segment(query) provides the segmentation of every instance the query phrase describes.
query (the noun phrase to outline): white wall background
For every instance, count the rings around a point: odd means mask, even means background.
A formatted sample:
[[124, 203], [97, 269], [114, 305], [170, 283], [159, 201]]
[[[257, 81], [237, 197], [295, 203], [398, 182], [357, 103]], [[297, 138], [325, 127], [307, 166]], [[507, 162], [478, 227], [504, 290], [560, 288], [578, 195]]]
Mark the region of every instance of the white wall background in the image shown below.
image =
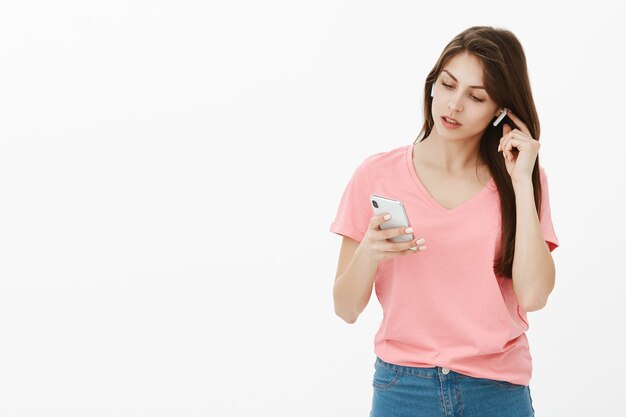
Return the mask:
[[549, 175], [553, 220], [561, 245], [554, 253], [558, 281], [546, 308], [529, 314], [534, 371], [531, 386], [537, 416], [621, 416], [624, 332], [624, 217], [624, 46], [624, 3], [597, 0], [584, 6], [535, 2], [373, 2], [355, 1], [281, 2], [91, 1], [2, 1], [0, 15], [0, 416], [365, 416], [369, 412], [374, 359], [373, 338], [382, 314], [375, 296], [354, 326], [333, 315], [332, 289], [341, 239], [328, 231], [342, 192], [355, 167], [368, 155], [413, 142], [421, 126], [422, 89], [426, 75], [449, 40], [468, 26], [483, 24], [512, 29], [524, 46], [542, 127], [540, 158]]

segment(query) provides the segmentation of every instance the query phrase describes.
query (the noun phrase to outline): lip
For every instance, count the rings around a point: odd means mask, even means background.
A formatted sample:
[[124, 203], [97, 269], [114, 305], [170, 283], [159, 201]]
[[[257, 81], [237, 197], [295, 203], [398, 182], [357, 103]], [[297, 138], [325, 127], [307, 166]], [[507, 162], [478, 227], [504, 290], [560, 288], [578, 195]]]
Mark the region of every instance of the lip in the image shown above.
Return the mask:
[[[458, 128], [462, 126], [456, 119], [446, 116], [441, 116], [440, 118], [445, 127], [452, 128]], [[449, 123], [445, 121], [445, 117], [447, 117], [452, 120], [460, 124], [457, 125], [454, 125]]]

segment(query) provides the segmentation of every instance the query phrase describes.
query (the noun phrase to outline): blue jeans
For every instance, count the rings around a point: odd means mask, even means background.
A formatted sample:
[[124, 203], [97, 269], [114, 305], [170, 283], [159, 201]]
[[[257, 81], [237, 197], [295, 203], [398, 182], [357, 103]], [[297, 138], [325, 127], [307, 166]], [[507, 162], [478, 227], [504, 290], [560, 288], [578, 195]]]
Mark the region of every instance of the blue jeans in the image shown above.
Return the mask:
[[377, 357], [374, 366], [375, 370], [372, 383], [373, 387], [373, 396], [370, 417], [493, 417], [534, 417], [534, 412], [529, 386], [514, 384], [509, 382], [468, 376], [442, 367], [425, 368], [402, 366], [385, 362]]

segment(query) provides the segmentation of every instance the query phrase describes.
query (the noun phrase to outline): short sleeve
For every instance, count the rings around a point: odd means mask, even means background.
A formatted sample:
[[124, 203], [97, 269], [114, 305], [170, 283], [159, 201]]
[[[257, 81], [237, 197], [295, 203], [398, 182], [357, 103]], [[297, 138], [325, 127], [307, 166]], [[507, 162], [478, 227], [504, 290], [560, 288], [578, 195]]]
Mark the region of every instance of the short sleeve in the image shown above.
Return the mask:
[[541, 209], [539, 218], [542, 234], [551, 252], [559, 246], [558, 238], [555, 233], [553, 223], [552, 223], [548, 183], [547, 176], [543, 167], [540, 167], [540, 177], [542, 190]]
[[349, 237], [356, 241], [361, 242], [366, 232], [373, 213], [369, 205], [370, 190], [367, 175], [367, 157], [355, 170], [345, 189], [341, 198], [335, 218], [330, 227], [330, 231], [336, 234]]

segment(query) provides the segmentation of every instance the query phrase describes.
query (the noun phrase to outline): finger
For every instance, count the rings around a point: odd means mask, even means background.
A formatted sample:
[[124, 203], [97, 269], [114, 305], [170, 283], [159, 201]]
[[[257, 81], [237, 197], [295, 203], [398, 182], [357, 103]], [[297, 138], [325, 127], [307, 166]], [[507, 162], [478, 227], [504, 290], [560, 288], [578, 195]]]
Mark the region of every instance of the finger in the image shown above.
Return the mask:
[[407, 250], [404, 251], [403, 254], [408, 254], [412, 253], [421, 252], [427, 249], [427, 246], [423, 245], [418, 247], [419, 246], [412, 247]]
[[[507, 132], [500, 138], [499, 142], [498, 151], [503, 151], [504, 147], [503, 147], [505, 142], [514, 134], [509, 127], [508, 132]], [[508, 128], [508, 125], [504, 125], [507, 126]]]
[[419, 253], [426, 249], [426, 248], [427, 247], [423, 246], [418, 249], [412, 250], [411, 248], [404, 250], [396, 252], [387, 252], [384, 254], [382, 258], [383, 260], [395, 258], [395, 257], [408, 255], [412, 254]]
[[520, 151], [524, 143], [524, 140], [513, 137], [508, 139], [506, 143], [503, 147], [509, 159], [510, 160], [512, 160], [515, 156], [514, 151], [515, 149], [518, 153]]
[[413, 246], [408, 249], [409, 250], [414, 252], [423, 251], [427, 249], [428, 247], [425, 245], [418, 244], [415, 246]]
[[408, 250], [412, 250], [411, 248], [415, 247], [414, 251], [415, 250], [424, 250], [419, 248], [425, 247], [424, 242], [425, 244], [425, 238], [420, 238], [418, 239], [412, 239], [408, 241], [404, 242], [383, 241], [380, 243], [382, 251], [391, 252], [400, 252]]
[[383, 218], [390, 213], [382, 213], [382, 214], [371, 217], [370, 220], [369, 225], [371, 229], [377, 230], [380, 225], [385, 222], [389, 220], [391, 218], [387, 219]]
[[510, 153], [507, 148], [510, 140], [511, 140], [511, 134], [507, 135], [507, 136], [502, 138], [500, 148], [503, 158], [510, 160], [511, 156]]
[[376, 231], [377, 235], [377, 238], [384, 239], [388, 239], [396, 236], [407, 235], [412, 235], [413, 229], [409, 227], [398, 227], [394, 228], [386, 229], [381, 229], [381, 231]]
[[507, 140], [505, 140], [503, 144], [501, 146], [502, 155], [504, 159], [508, 159], [507, 153], [505, 147], [506, 142], [507, 144]]
[[499, 151], [502, 151], [505, 158], [508, 153], [509, 157], [513, 156], [510, 151], [514, 151], [513, 150], [510, 144], [513, 139], [517, 140], [516, 145], [519, 144], [519, 140], [525, 140], [520, 138], [520, 135], [524, 135], [520, 130], [514, 129], [500, 139]]
[[504, 139], [509, 135], [511, 131], [511, 127], [507, 124], [505, 123], [503, 126], [503, 135], [500, 139], [498, 148], [498, 152], [500, 152], [502, 149], [502, 144]]
[[511, 150], [510, 152], [510, 142], [513, 138], [509, 136], [504, 141], [502, 145], [503, 157], [511, 162], [513, 157]]
[[503, 136], [504, 136], [509, 133], [512, 129], [511, 126], [505, 123], [503, 126]]
[[385, 251], [396, 252], [406, 250], [415, 247], [417, 251], [417, 249], [425, 244], [425, 238], [414, 238], [407, 241], [399, 242], [395, 242], [391, 240], [384, 240], [386, 239], [379, 240], [379, 244], [382, 250]]
[[523, 122], [520, 118], [515, 115], [509, 110], [508, 109], [507, 114], [507, 115], [523, 132], [531, 136], [532, 136], [527, 126]]
[[498, 147], [498, 152], [500, 152], [504, 150], [503, 146], [506, 141], [510, 136], [510, 134], [507, 134], [500, 139]]
[[425, 245], [425, 241], [424, 237], [419, 239], [414, 239], [409, 246], [408, 250], [415, 252], [418, 251], [422, 251], [427, 249], [427, 246]]
[[526, 133], [518, 129], [513, 129], [512, 132], [516, 133], [516, 137], [521, 139], [522, 138], [531, 139], [532, 137]]

